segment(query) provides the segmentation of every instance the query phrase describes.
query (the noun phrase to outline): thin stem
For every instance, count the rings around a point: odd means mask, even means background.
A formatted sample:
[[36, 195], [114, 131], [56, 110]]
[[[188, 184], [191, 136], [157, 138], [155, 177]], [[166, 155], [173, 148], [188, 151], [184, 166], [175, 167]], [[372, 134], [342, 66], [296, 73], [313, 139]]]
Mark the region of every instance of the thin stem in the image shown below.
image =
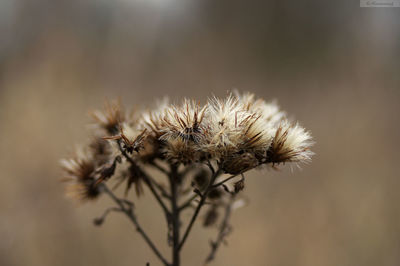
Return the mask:
[[180, 231], [180, 222], [179, 213], [180, 215], [179, 209], [177, 204], [178, 198], [178, 191], [177, 184], [178, 186], [177, 180], [178, 182], [177, 170], [176, 166], [171, 166], [171, 174], [169, 175], [171, 191], [172, 225], [172, 238], [173, 242], [172, 259], [173, 257], [172, 264], [174, 266], [179, 266], [180, 264], [180, 253], [179, 249], [180, 235], [179, 237]]
[[139, 224], [131, 206], [128, 208], [125, 207], [124, 202], [126, 202], [122, 200], [115, 196], [113, 192], [105, 185], [103, 185], [103, 188], [106, 194], [108, 194], [112, 200], [116, 203], [124, 214], [129, 218], [136, 228], [137, 232], [143, 237], [145, 241], [149, 246], [158, 258], [162, 261], [164, 265], [169, 266], [171, 266], [170, 265], [157, 248]]
[[122, 210], [118, 207], [109, 207], [111, 208], [107, 208], [101, 216], [94, 219], [94, 221], [93, 221], [95, 225], [99, 226], [103, 223], [105, 219], [108, 215], [109, 213], [114, 212], [121, 212]]
[[225, 214], [222, 222], [219, 228], [219, 231], [217, 237], [215, 241], [211, 242], [211, 250], [205, 262], [206, 263], [208, 263], [212, 261], [215, 257], [217, 251], [219, 247], [224, 241], [225, 237], [229, 234], [231, 230], [230, 229], [229, 221], [232, 211], [232, 205], [234, 201], [236, 194], [232, 194], [230, 200], [226, 206], [225, 210]]
[[209, 159], [207, 162], [207, 165], [211, 171], [213, 175], [215, 174], [215, 170], [214, 167], [213, 167], [211, 162], [210, 161]]
[[116, 141], [118, 142], [119, 148], [123, 156], [131, 163], [132, 167], [136, 167], [137, 172], [139, 172], [145, 183], [149, 188], [152, 193], [163, 210], [167, 219], [168, 222], [169, 220], [170, 212], [155, 189], [152, 182], [150, 178], [136, 163], [126, 152], [122, 147], [121, 144], [120, 140]]
[[190, 206], [193, 200], [197, 198], [198, 196], [198, 194], [195, 194], [192, 196], [184, 203], [179, 207], [179, 211], [181, 211]]
[[214, 188], [215, 188], [223, 184], [232, 179], [236, 177], [238, 175], [233, 175], [229, 177], [220, 182], [217, 183], [212, 186]]
[[207, 198], [208, 194], [212, 188], [215, 181], [221, 172], [221, 170], [220, 169], [215, 172], [214, 173], [211, 178], [207, 188], [205, 191], [201, 196], [200, 202], [199, 203], [186, 229], [183, 237], [181, 241], [179, 246], [179, 250], [182, 249], [183, 246], [192, 228], [203, 205], [204, 205]]

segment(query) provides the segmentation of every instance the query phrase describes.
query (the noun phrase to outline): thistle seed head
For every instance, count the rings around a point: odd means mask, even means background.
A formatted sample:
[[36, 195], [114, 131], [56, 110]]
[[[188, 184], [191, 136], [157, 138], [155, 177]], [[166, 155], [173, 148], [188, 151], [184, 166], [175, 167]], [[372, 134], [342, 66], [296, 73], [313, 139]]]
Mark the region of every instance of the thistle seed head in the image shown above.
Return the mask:
[[274, 164], [289, 162], [309, 162], [313, 153], [310, 148], [313, 144], [312, 138], [309, 132], [308, 132], [297, 124], [293, 125], [286, 121], [284, 121], [277, 128], [273, 139], [271, 145], [267, 151], [267, 162], [271, 162]]
[[[313, 153], [310, 149], [313, 143], [311, 134], [298, 124], [289, 122], [284, 113], [275, 102], [267, 102], [262, 99], [258, 99], [251, 93], [242, 94], [235, 92], [222, 99], [213, 96], [205, 105], [200, 105], [197, 101], [185, 99], [181, 105], [170, 104], [167, 98], [159, 102], [156, 109], [152, 111], [144, 111], [140, 114], [127, 115], [119, 101], [107, 102], [104, 111], [95, 111], [91, 113], [97, 122], [95, 136], [104, 136], [104, 130], [108, 136], [101, 140], [97, 138], [85, 149], [89, 152], [81, 152], [71, 159], [63, 160], [62, 164], [70, 182], [69, 192], [82, 199], [95, 198], [100, 192], [94, 183], [102, 176], [101, 181], [107, 181], [116, 171], [117, 158], [125, 158], [125, 162], [134, 163], [143, 166], [153, 164], [157, 159], [176, 168], [180, 165], [187, 167], [192, 167], [196, 164], [211, 165], [215, 165], [219, 171], [233, 175], [238, 175], [262, 165], [272, 165], [293, 162], [297, 164], [310, 161]], [[136, 185], [137, 192], [141, 191], [139, 182], [141, 173], [136, 167], [129, 170], [128, 189], [132, 184]], [[234, 191], [239, 191], [243, 188], [242, 183], [236, 183]], [[200, 189], [202, 184], [195, 184]]]

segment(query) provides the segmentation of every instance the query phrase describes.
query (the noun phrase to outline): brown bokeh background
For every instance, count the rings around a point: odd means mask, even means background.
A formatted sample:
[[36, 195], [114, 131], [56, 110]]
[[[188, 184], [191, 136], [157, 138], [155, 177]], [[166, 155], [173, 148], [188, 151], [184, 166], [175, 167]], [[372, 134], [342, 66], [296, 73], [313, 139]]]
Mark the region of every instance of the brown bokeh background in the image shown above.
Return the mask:
[[[222, 247], [213, 265], [282, 265], [311, 266], [400, 265], [399, 151], [400, 19], [398, 8], [359, 8], [359, 1], [277, 1], [113, 0], [59, 0], [1, 0], [0, 8], [0, 265], [98, 265], [144, 265], [149, 260], [153, 266], [159, 263], [125, 218], [117, 214], [111, 216], [101, 228], [92, 226], [92, 219], [112, 203], [104, 198], [93, 204], [78, 206], [64, 197], [58, 161], [72, 150], [74, 145], [85, 141], [88, 135], [88, 109], [101, 107], [105, 98], [121, 97], [126, 105], [149, 105], [156, 99], [166, 95], [177, 101], [186, 96], [205, 101], [209, 95], [225, 96], [228, 90], [235, 89], [253, 92], [266, 99], [277, 99], [281, 107], [311, 131], [316, 141], [313, 163], [291, 171], [287, 165], [279, 171], [254, 171], [248, 174], [245, 193], [250, 205], [235, 212], [233, 217], [234, 233], [228, 237], [228, 247]], [[137, 214], [154, 241], [162, 244], [162, 252], [168, 252], [162, 218], [150, 195], [137, 200]], [[216, 229], [205, 231], [197, 224], [184, 250], [183, 265], [201, 265], [209, 249], [208, 240], [216, 234]]]

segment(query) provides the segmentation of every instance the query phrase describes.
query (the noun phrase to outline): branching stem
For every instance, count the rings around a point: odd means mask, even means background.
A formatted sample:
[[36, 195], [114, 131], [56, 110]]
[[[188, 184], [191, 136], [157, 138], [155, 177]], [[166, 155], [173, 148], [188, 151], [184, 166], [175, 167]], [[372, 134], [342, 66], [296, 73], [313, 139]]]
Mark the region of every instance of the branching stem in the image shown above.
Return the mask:
[[133, 211], [133, 206], [131, 205], [128, 207], [125, 206], [126, 201], [123, 200], [118, 198], [107, 186], [103, 184], [103, 188], [106, 194], [108, 194], [113, 201], [117, 204], [122, 212], [129, 218], [136, 228], [137, 232], [143, 237], [145, 241], [149, 246], [155, 254], [162, 262], [165, 266], [171, 266], [168, 262], [160, 252], [152, 241], [142, 228], [138, 222], [136, 216]]
[[212, 176], [206, 190], [205, 191], [202, 195], [200, 201], [197, 206], [193, 215], [186, 229], [182, 239], [179, 245], [179, 250], [181, 250], [192, 228], [203, 205], [205, 204], [208, 194], [212, 188], [215, 181], [217, 177], [221, 174], [221, 170], [220, 169], [216, 171], [215, 171]]
[[219, 228], [219, 231], [216, 240], [211, 242], [211, 250], [207, 258], [206, 259], [205, 263], [208, 263], [212, 261], [215, 257], [217, 251], [220, 245], [224, 242], [225, 238], [231, 231], [229, 223], [229, 220], [231, 216], [232, 210], [232, 205], [235, 199], [236, 194], [232, 194], [229, 201], [226, 206], [223, 220]]
[[[217, 171], [209, 161], [207, 165], [210, 169], [212, 174], [208, 185], [204, 192], [198, 192], [180, 206], [178, 206], [178, 196], [179, 192], [178, 188], [184, 173], [179, 173], [176, 165], [170, 164], [170, 171], [168, 171], [156, 163], [151, 163], [152, 166], [156, 168], [161, 172], [168, 176], [170, 185], [170, 193], [167, 193], [165, 189], [158, 183], [153, 180], [147, 173], [142, 170], [122, 146], [120, 140], [117, 140], [121, 154], [122, 154], [135, 170], [141, 176], [165, 214], [169, 228], [172, 228], [172, 263], [169, 264], [137, 222], [136, 217], [133, 212], [133, 205], [126, 209], [124, 201], [118, 198], [104, 185], [105, 192], [117, 203], [120, 208], [128, 217], [132, 221], [136, 228], [159, 259], [167, 266], [180, 266], [180, 252], [185, 243], [198, 216], [202, 207], [206, 204], [207, 196], [212, 189], [221, 185], [235, 177], [234, 175], [220, 182], [215, 184], [216, 179], [222, 174], [222, 170], [218, 168]], [[197, 197], [201, 198], [184, 232], [182, 239], [180, 239], [180, 228], [181, 224], [180, 219], [180, 212], [184, 209], [190, 206], [192, 202]], [[166, 198], [171, 204], [171, 212], [167, 207], [161, 197]], [[215, 254], [218, 245], [213, 252]]]
[[122, 154], [130, 163], [133, 168], [134, 166], [138, 173], [139, 172], [145, 183], [149, 188], [151, 192], [154, 196], [159, 204], [163, 210], [167, 219], [169, 222], [170, 212], [163, 201], [162, 200], [160, 196], [155, 189], [152, 182], [150, 178], [136, 163], [127, 153], [123, 148], [120, 141], [118, 141], [119, 148]]
[[180, 254], [179, 250], [180, 238], [180, 212], [177, 204], [178, 200], [178, 179], [179, 179], [177, 171], [177, 167], [171, 164], [171, 173], [169, 177], [170, 181], [171, 195], [171, 205], [172, 213], [171, 217], [172, 231], [172, 242], [173, 246], [172, 253], [172, 266], [180, 266]]
[[229, 177], [220, 182], [217, 183], [212, 186], [214, 188], [218, 187], [218, 186], [222, 185], [228, 181], [236, 177], [238, 175], [233, 175]]
[[197, 194], [195, 194], [192, 196], [185, 202], [179, 207], [179, 211], [181, 211], [185, 209], [191, 205], [192, 201], [198, 197], [199, 195]]

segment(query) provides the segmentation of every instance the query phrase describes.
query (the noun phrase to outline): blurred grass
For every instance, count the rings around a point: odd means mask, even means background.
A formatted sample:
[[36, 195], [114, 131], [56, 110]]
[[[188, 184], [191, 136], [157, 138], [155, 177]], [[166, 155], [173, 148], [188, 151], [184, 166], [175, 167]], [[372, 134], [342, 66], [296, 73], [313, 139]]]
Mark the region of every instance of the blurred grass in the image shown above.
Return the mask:
[[[282, 171], [251, 172], [247, 176], [246, 194], [251, 204], [233, 215], [234, 233], [228, 237], [229, 246], [220, 250], [214, 265], [396, 265], [400, 262], [400, 222], [398, 166], [399, 129], [398, 106], [399, 92], [400, 18], [394, 9], [360, 9], [357, 1], [284, 3], [272, 1], [248, 4], [237, 1], [114, 1], [1, 1], [2, 19], [0, 23], [0, 165], [0, 265], [143, 265], [149, 260], [153, 266], [159, 264], [123, 216], [112, 215], [100, 229], [90, 223], [110, 202], [103, 198], [93, 205], [76, 206], [64, 197], [58, 160], [68, 154], [74, 144], [85, 141], [88, 131], [86, 124], [90, 121], [86, 114], [89, 109], [101, 107], [105, 97], [121, 97], [126, 105], [151, 105], [155, 99], [167, 95], [176, 101], [185, 96], [205, 101], [211, 94], [223, 97], [229, 89], [249, 90], [266, 99], [278, 99], [280, 105], [311, 131], [317, 143], [314, 149], [316, 155], [312, 163], [292, 172], [285, 166]], [[149, 195], [137, 201], [139, 217], [156, 241], [163, 244], [162, 251], [166, 254], [165, 235], [159, 222], [161, 218]], [[184, 251], [184, 265], [200, 265], [208, 250], [208, 241], [215, 231], [205, 232], [197, 225]]]

